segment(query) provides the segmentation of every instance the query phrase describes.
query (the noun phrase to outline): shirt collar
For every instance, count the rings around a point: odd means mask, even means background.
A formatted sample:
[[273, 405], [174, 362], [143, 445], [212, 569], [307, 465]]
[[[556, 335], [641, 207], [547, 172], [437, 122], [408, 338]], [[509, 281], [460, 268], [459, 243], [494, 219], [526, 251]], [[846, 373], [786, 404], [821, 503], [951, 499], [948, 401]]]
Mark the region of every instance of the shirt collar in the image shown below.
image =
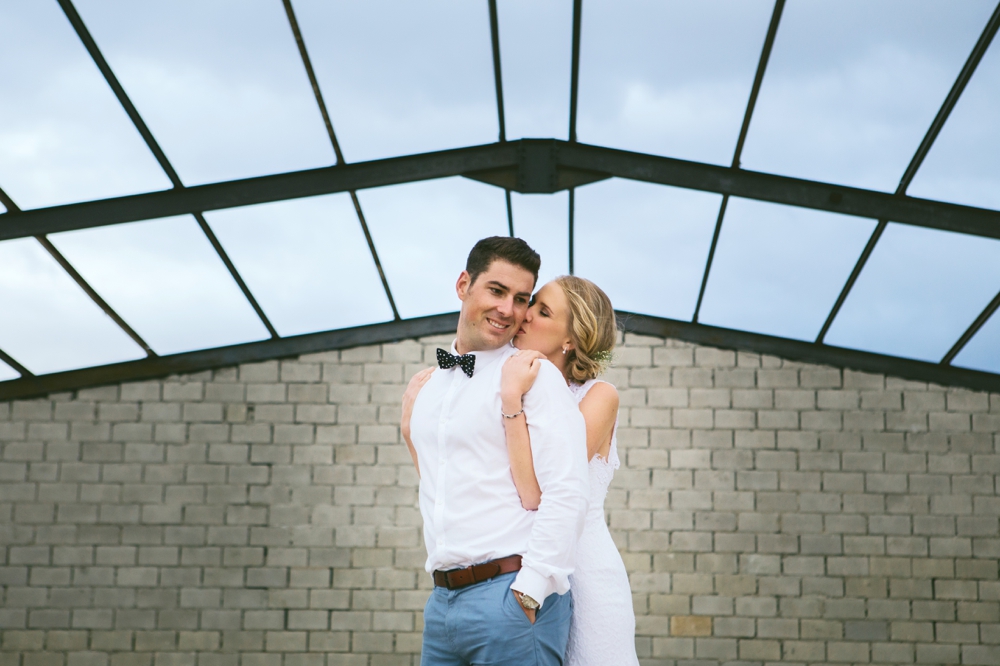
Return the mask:
[[[468, 352], [476, 357], [476, 361], [474, 369], [474, 374], [479, 372], [483, 368], [487, 367], [497, 360], [508, 354], [510, 350], [515, 350], [511, 341], [499, 348], [492, 350], [474, 351]], [[458, 356], [457, 345], [457, 338], [452, 342], [451, 349], [451, 353]]]

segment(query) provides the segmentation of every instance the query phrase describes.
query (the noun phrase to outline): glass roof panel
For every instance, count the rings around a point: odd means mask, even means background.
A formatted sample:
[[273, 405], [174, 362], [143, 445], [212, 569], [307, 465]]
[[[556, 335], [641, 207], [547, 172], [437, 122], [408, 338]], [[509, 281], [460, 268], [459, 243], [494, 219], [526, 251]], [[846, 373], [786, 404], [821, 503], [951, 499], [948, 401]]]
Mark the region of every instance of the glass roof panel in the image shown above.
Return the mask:
[[526, 241], [542, 258], [536, 289], [558, 276], [568, 274], [569, 239], [568, 228], [568, 192], [563, 191], [550, 195], [524, 195], [516, 193], [511, 194], [515, 235]]
[[349, 195], [338, 194], [207, 213], [207, 219], [246, 283], [280, 335], [286, 336], [393, 320], [393, 315]]
[[48, 237], [90, 284], [129, 325], [160, 355], [254, 341], [269, 337], [266, 330], [193, 218], [184, 216], [56, 234]]
[[989, 372], [1000, 373], [1000, 311], [996, 311], [991, 317], [959, 353], [953, 361], [953, 365]]
[[20, 378], [20, 374], [12, 368], [1, 361], [0, 362], [0, 381], [3, 381]]
[[0, 78], [3, 82], [3, 93], [0, 97], [0, 186], [23, 209], [47, 206], [167, 188], [170, 184], [56, 3], [31, 0], [10, 0], [0, 3]]
[[746, 143], [744, 168], [893, 192], [997, 3], [992, 0], [970, 0], [958, 3], [947, 0], [791, 0], [785, 8]]
[[295, 0], [294, 7], [321, 89], [346, 160], [352, 162], [494, 142], [499, 136], [488, 9], [487, 3], [462, 0], [434, 0], [426, 2], [401, 2], [390, 0], [367, 0], [363, 2], [330, 2], [326, 0]]
[[997, 121], [997, 100], [1000, 93], [1000, 39], [995, 37], [991, 46], [983, 58], [907, 192], [913, 196], [936, 199], [977, 206], [1000, 209], [1000, 125]]
[[1000, 241], [889, 223], [825, 340], [830, 344], [934, 362], [942, 358], [1000, 289]]
[[534, 0], [498, 0], [498, 17], [507, 139], [534, 137], [568, 139], [572, 46], [572, 19], [573, 3], [567, 0], [559, 2], [538, 2]]
[[508, 235], [505, 195], [502, 189], [458, 177], [358, 191], [358, 195], [377, 251], [401, 318], [407, 318], [458, 311], [461, 305], [455, 293], [455, 283], [464, 269], [468, 254], [474, 244], [483, 237]]
[[606, 292], [617, 309], [689, 321], [694, 311], [721, 199], [718, 195], [621, 179], [610, 179], [575, 189], [575, 274], [592, 280]]
[[204, 183], [328, 165], [335, 160], [323, 123], [281, 3], [273, 0], [244, 0], [240, 2], [202, 2], [198, 0], [149, 0], [139, 3], [126, 0], [77, 0], [78, 10], [115, 73], [185, 184]]
[[728, 205], [699, 319], [703, 323], [773, 335], [812, 341], [818, 334], [875, 226], [872, 220], [731, 197]]
[[684, 0], [599, 0], [586, 2], [582, 16], [580, 68], [579, 137], [584, 142], [635, 151], [727, 165], [731, 163], [773, 6], [773, 0], [711, 0], [694, 3]]
[[0, 348], [36, 375], [143, 358], [145, 354], [86, 294], [34, 239], [19, 239], [0, 243]]

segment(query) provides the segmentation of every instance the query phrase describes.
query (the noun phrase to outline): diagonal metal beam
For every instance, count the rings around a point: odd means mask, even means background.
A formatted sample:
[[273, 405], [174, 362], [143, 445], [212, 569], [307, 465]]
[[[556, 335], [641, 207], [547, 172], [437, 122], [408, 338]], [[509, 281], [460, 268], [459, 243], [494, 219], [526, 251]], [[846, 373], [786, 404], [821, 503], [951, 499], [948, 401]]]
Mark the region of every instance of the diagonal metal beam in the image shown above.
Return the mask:
[[950, 365], [955, 358], [968, 343], [979, 331], [1000, 307], [1000, 292], [997, 294], [941, 360], [941, 365]]
[[145, 341], [96, 291], [45, 236], [37, 236], [36, 239], [41, 245], [91, 299], [109, 317], [137, 344], [142, 348], [149, 357], [153, 357], [157, 355]]
[[[34, 237], [49, 254], [105, 314], [111, 318], [128, 336], [146, 352], [147, 356], [155, 356], [156, 354], [144, 340], [96, 291], [44, 235], [38, 235]], [[7, 209], [9, 214], [20, 214], [22, 211], [6, 192], [0, 189], [0, 201]]]
[[[742, 152], [748, 133], [756, 103], [769, 60], [786, 0], [776, 0], [765, 38], [737, 142], [731, 167], [736, 170], [740, 168]], [[697, 323], [703, 300], [728, 204], [729, 196], [723, 195], [709, 250], [692, 321]]]
[[[321, 112], [328, 135], [335, 153], [337, 165], [342, 165], [346, 163], [327, 108], [292, 5], [291, 0], [282, 0], [287, 17], [318, 106]], [[386, 296], [396, 321], [401, 319], [372, 237], [357, 194], [352, 190], [349, 194], [383, 287]]]
[[192, 213], [202, 231], [210, 243], [255, 312], [268, 331], [271, 338], [278, 338], [279, 335], [245, 282], [205, 218], [201, 211]]
[[[1000, 27], [1000, 2], [996, 7], [963, 67], [907, 167], [896, 190], [896, 194], [900, 196], [904, 195], [920, 167], [929, 153], [935, 141], [972, 77]], [[840, 293], [817, 336], [816, 342], [822, 343], [871, 255], [877, 243], [888, 224], [888, 218], [880, 218], [877, 225]]]
[[[0, 360], [13, 369], [22, 375], [22, 378], [33, 378], [35, 375], [13, 358], [2, 350], [0, 350]], [[19, 380], [10, 380], [14, 382]]]
[[175, 187], [183, 187], [179, 177], [156, 140], [133, 104], [97, 45], [71, 0], [57, 0], [61, 8], [83, 44], [123, 108], [159, 164]]
[[[121, 105], [159, 164], [170, 180], [175, 190], [185, 189], [183, 183], [117, 78], [76, 9], [71, 0], [57, 0], [65, 15]], [[250, 304], [268, 331], [272, 338], [277, 338], [278, 334], [261, 307], [203, 217], [202, 211], [188, 211], [195, 216], [200, 227]]]
[[79, 229], [259, 204], [460, 175], [469, 172], [517, 166], [517, 141], [404, 157], [313, 169], [113, 198], [25, 211], [17, 216], [0, 215], [0, 240]]
[[[34, 375], [26, 368], [15, 359], [0, 349], [0, 361], [2, 361], [19, 373], [24, 377], [30, 377]], [[0, 191], [0, 201], [10, 213], [18, 210], [16, 205], [6, 194], [1, 188]]]
[[991, 44], [1000, 27], [1000, 3], [998, 3], [955, 81], [904, 173], [897, 189], [897, 194], [904, 194], [930, 151], [935, 141]]
[[873, 219], [887, 218], [905, 224], [991, 238], [1000, 238], [1000, 211], [903, 196], [882, 192], [699, 163], [580, 144], [561, 143], [558, 152], [558, 166], [624, 178], [710, 192]]

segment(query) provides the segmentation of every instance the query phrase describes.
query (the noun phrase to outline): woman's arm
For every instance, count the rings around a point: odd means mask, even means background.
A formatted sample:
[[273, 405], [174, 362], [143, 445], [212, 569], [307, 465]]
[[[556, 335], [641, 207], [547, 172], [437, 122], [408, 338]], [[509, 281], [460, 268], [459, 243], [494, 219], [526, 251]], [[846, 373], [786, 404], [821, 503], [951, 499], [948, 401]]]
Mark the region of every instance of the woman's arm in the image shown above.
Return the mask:
[[605, 382], [597, 382], [590, 389], [580, 404], [580, 409], [586, 421], [588, 461], [596, 455], [606, 459], [609, 454], [611, 438], [618, 414], [619, 404], [619, 396], [614, 386]]
[[400, 426], [402, 436], [406, 444], [418, 474], [418, 479], [420, 473], [417, 455], [411, 439], [410, 422], [414, 403], [419, 392], [429, 379], [435, 368], [431, 367], [421, 371], [412, 377], [404, 393], [402, 400], [401, 421]]
[[[534, 470], [528, 429], [524, 413], [520, 413], [514, 418], [503, 418], [511, 472], [523, 508], [527, 510], [537, 510], [541, 499], [541, 491]], [[502, 370], [501, 397], [503, 414], [512, 415], [522, 411], [522, 396], [530, 389], [536, 379], [543, 355], [533, 351], [523, 350], [507, 359]]]

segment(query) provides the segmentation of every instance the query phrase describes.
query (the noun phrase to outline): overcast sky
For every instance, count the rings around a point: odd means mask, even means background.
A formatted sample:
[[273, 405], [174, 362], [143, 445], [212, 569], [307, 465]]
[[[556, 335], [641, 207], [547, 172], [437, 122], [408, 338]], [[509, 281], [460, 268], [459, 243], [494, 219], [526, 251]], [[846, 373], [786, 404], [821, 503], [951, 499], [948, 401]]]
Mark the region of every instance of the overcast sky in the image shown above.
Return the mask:
[[[746, 168], [892, 192], [997, 3], [987, 0], [788, 0], [741, 161]], [[280, 0], [76, 0], [76, 5], [109, 63], [185, 185], [330, 165], [335, 158]], [[718, 164], [730, 164], [773, 5], [767, 0], [588, 0], [583, 3], [578, 135], [583, 142]], [[468, 0], [340, 2], [292, 0], [346, 161], [352, 162], [497, 141], [498, 132], [487, 2]], [[0, 6], [0, 187], [25, 209], [168, 188], [168, 182], [54, 0], [5, 0]], [[266, 338], [266, 331], [191, 216], [51, 235], [52, 242], [153, 349], [164, 354]], [[206, 218], [281, 336], [390, 320], [392, 313], [348, 195], [333, 195], [208, 213]], [[814, 340], [876, 221], [731, 199], [700, 316], [704, 323], [807, 340]], [[826, 340], [834, 344], [937, 362], [1000, 289], [1000, 242], [890, 224]], [[689, 321], [693, 314], [721, 196], [613, 179], [577, 189], [575, 271], [605, 287], [618, 308]], [[503, 190], [455, 178], [362, 191], [358, 195], [399, 311], [406, 318], [458, 309], [453, 286], [468, 249], [480, 237], [508, 232]], [[142, 350], [106, 317], [33, 239], [0, 242], [0, 348], [34, 372], [43, 373], [143, 357]], [[507, 137], [568, 137], [572, 0], [498, 0]], [[908, 192], [913, 195], [1000, 209], [1000, 127], [995, 118], [1000, 85], [1000, 46], [993, 44]], [[568, 271], [568, 196], [513, 194], [514, 231], [543, 253], [542, 281]], [[1000, 316], [994, 317], [957, 360], [962, 365], [1000, 372]], [[0, 380], [18, 375], [0, 362]]]

